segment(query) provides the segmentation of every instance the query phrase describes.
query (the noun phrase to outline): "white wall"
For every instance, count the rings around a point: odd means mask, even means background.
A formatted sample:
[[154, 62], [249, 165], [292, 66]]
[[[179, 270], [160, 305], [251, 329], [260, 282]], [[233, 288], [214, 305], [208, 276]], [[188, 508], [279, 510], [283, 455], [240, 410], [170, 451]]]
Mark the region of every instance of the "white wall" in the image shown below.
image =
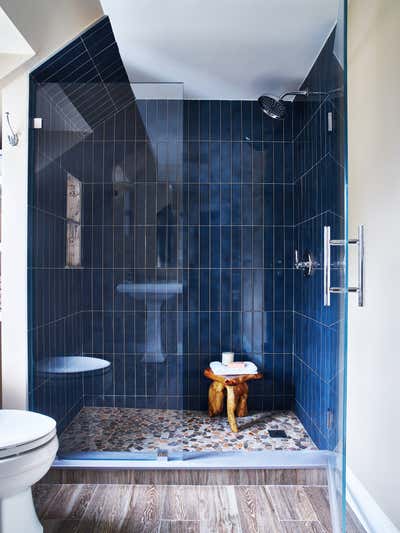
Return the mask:
[[98, 0], [0, 0], [1, 6], [37, 54], [0, 82], [3, 111], [9, 111], [12, 122], [20, 137], [20, 144], [16, 147], [11, 147], [6, 140], [6, 127], [3, 131], [3, 192], [2, 211], [3, 223], [2, 246], [2, 396], [2, 406], [6, 408], [25, 408], [27, 404], [27, 374], [28, 368], [27, 345], [27, 186], [28, 96], [28, 74], [34, 67], [77, 35], [87, 26], [103, 14]]
[[7, 128], [3, 128], [2, 208], [2, 356], [2, 392], [3, 398], [2, 407], [15, 408], [26, 408], [27, 374], [27, 184], [27, 111], [25, 103], [29, 95], [27, 76], [16, 80], [3, 89], [3, 109], [9, 111], [13, 126], [18, 132], [20, 139], [17, 147], [11, 147], [6, 140]]
[[349, 208], [350, 236], [356, 235], [357, 225], [364, 222], [366, 229], [366, 304], [363, 309], [357, 308], [350, 296], [349, 315], [348, 396], [348, 465], [353, 473], [369, 492], [384, 513], [400, 528], [400, 385], [400, 351], [399, 347], [400, 321], [400, 58], [400, 0], [349, 0], [348, 86], [349, 90]]

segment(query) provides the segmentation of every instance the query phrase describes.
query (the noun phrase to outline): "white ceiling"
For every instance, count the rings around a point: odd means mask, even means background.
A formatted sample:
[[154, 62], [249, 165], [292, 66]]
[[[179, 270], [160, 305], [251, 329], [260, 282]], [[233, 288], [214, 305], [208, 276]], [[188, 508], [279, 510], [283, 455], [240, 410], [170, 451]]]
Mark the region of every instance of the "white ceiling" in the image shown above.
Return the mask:
[[11, 20], [2, 8], [0, 6], [0, 52], [3, 54], [28, 54], [32, 53], [32, 49], [28, 43]]
[[0, 6], [0, 80], [7, 75], [33, 55], [34, 55], [34, 51], [15, 25], [2, 8]]
[[183, 82], [185, 98], [216, 99], [254, 99], [263, 93], [280, 94], [285, 91], [297, 89], [302, 83], [336, 21], [339, 0], [122, 0], [101, 0], [104, 13], [109, 15], [122, 58], [131, 81], [138, 82]]

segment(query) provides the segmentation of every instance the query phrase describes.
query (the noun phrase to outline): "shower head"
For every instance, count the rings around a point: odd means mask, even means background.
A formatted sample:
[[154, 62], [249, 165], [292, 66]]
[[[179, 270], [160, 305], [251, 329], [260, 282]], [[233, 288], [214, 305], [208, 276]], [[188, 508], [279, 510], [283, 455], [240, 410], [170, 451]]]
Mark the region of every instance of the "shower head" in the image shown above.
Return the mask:
[[263, 112], [273, 119], [284, 119], [286, 115], [286, 107], [283, 101], [284, 97], [288, 95], [302, 95], [307, 96], [310, 94], [308, 90], [300, 91], [287, 92], [283, 94], [278, 98], [273, 96], [267, 95], [263, 95], [258, 98], [258, 102]]
[[283, 119], [286, 114], [286, 108], [283, 102], [279, 99], [275, 97], [267, 95], [263, 95], [258, 98], [258, 102], [263, 112], [273, 119]]

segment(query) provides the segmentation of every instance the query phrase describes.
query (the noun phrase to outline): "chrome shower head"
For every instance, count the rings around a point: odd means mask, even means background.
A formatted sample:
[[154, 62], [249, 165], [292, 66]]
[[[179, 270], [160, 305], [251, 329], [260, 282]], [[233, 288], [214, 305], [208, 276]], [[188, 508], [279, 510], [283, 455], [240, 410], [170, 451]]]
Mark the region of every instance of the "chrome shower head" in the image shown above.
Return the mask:
[[286, 114], [286, 108], [283, 102], [279, 99], [275, 97], [267, 95], [263, 95], [258, 98], [258, 102], [263, 112], [273, 119], [283, 119]]
[[258, 98], [258, 102], [263, 112], [273, 119], [284, 119], [286, 115], [286, 107], [283, 101], [284, 97], [288, 95], [300, 95], [307, 96], [311, 93], [308, 90], [287, 92], [283, 94], [278, 98], [273, 96], [267, 95], [263, 95]]

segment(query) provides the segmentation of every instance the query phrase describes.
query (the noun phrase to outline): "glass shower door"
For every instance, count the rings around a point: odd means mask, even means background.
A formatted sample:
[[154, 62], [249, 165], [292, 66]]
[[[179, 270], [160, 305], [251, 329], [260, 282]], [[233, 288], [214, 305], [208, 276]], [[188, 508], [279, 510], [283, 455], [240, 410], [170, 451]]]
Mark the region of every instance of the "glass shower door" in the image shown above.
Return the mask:
[[348, 255], [349, 237], [348, 233], [347, 176], [347, 31], [346, 23], [347, 13], [347, 0], [339, 0], [338, 15], [333, 48], [333, 54], [337, 67], [332, 78], [333, 84], [329, 102], [328, 127], [331, 131], [329, 151], [332, 166], [336, 169], [338, 183], [336, 216], [324, 228], [324, 308], [331, 326], [331, 348], [337, 356], [330, 374], [327, 422], [329, 430], [329, 448], [332, 452], [328, 468], [328, 481], [333, 531], [346, 532], [346, 409], [347, 395], [346, 385], [347, 363], [347, 305], [356, 305], [356, 295], [349, 296], [348, 265]]
[[339, 0], [334, 7], [336, 22], [301, 89], [310, 91], [307, 98], [296, 98], [294, 102], [294, 132], [293, 136], [295, 173], [294, 190], [295, 231], [296, 249], [306, 257], [309, 252], [315, 268], [309, 276], [294, 272], [294, 366], [295, 410], [319, 450], [326, 450], [329, 461], [329, 497], [334, 532], [345, 530], [345, 443], [347, 328], [348, 279], [347, 272], [347, 158], [346, 103], [346, 40], [345, 18], [346, 2]]
[[128, 83], [41, 83], [31, 80], [31, 117], [39, 118], [31, 132], [32, 160], [29, 198], [31, 247], [29, 252], [30, 312], [31, 409], [50, 415], [57, 420], [60, 441], [59, 458], [156, 459], [158, 455], [179, 451], [179, 439], [173, 447], [167, 437], [180, 426], [183, 403], [182, 322], [182, 253], [181, 220], [183, 120], [183, 87], [178, 83], [175, 88], [159, 86], [132, 88]]

